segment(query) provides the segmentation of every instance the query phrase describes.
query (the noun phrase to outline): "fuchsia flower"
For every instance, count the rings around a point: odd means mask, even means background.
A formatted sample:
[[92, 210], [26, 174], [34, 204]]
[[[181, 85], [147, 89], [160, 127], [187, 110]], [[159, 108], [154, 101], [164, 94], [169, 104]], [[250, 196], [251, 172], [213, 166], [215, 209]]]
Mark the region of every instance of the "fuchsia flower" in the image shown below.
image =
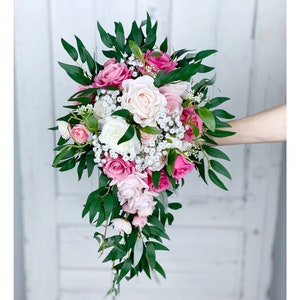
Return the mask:
[[113, 86], [119, 88], [121, 87], [123, 81], [129, 78], [131, 78], [133, 71], [129, 70], [126, 64], [124, 63], [120, 63], [115, 59], [113, 58], [109, 60], [104, 64], [104, 69], [100, 71], [96, 77], [94, 78], [94, 82], [93, 86], [96, 87], [100, 87], [104, 88], [109, 86]]
[[119, 157], [114, 159], [109, 156], [106, 158], [106, 162], [103, 166], [103, 173], [107, 175], [110, 178], [115, 179], [119, 181], [121, 181], [125, 179], [131, 174], [135, 172], [135, 163], [131, 161], [125, 161], [121, 158]]
[[81, 124], [77, 124], [71, 129], [70, 134], [70, 135], [73, 139], [75, 141], [81, 144], [85, 143], [88, 140], [89, 136], [89, 132], [85, 125]]
[[145, 66], [144, 68], [140, 68], [140, 71], [144, 74], [151, 74], [152, 72], [156, 73], [160, 71], [165, 70], [167, 74], [168, 73], [176, 68], [177, 64], [177, 62], [172, 61], [169, 55], [168, 54], [158, 50], [147, 50], [145, 54], [144, 53]]
[[195, 108], [191, 108], [193, 107], [189, 108], [185, 108], [182, 113], [180, 119], [182, 120], [181, 121], [185, 127], [185, 134], [184, 139], [189, 142], [193, 140], [195, 137], [193, 130], [193, 125], [197, 127], [199, 131], [199, 135], [200, 134], [202, 133], [202, 129], [203, 123], [199, 115], [195, 112]]
[[149, 175], [148, 176], [145, 180], [147, 180], [147, 184], [149, 185], [149, 190], [152, 191], [156, 192], [158, 193], [167, 189], [171, 187], [171, 183], [167, 175], [164, 170], [161, 170], [160, 173], [160, 178], [158, 184], [158, 188], [155, 187], [152, 178], [152, 172], [148, 169], [147, 171]]
[[178, 180], [184, 177], [193, 170], [195, 166], [194, 163], [189, 162], [183, 155], [178, 155], [174, 163], [174, 170], [172, 176], [174, 178]]

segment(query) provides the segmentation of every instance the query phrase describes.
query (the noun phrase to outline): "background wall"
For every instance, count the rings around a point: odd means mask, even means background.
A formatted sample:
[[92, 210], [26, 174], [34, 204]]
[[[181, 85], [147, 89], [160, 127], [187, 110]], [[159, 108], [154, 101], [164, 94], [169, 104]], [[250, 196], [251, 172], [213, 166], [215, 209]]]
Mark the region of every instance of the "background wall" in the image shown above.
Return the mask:
[[[21, 193], [16, 193], [16, 206], [22, 208], [21, 218], [17, 218], [17, 234], [23, 233], [25, 292], [27, 300], [54, 300], [101, 299], [107, 289], [110, 279], [109, 266], [102, 265], [97, 257], [97, 243], [92, 238], [94, 230], [85, 219], [81, 219], [81, 211], [87, 195], [96, 186], [96, 178], [77, 181], [75, 173], [60, 174], [50, 167], [54, 156], [55, 135], [46, 129], [55, 125], [55, 120], [65, 112], [62, 107], [76, 87], [57, 64], [57, 60], [68, 63], [68, 57], [60, 43], [61, 36], [69, 42], [74, 42], [74, 35], [79, 36], [91, 52], [96, 48], [100, 56], [101, 45], [96, 28], [97, 19], [107, 31], [113, 31], [113, 21], [121, 21], [127, 30], [134, 18], [139, 22], [144, 19], [147, 11], [159, 22], [158, 41], [168, 36], [173, 49], [218, 49], [218, 53], [208, 60], [206, 64], [215, 66], [217, 80], [212, 95], [222, 94], [232, 99], [226, 108], [239, 118], [285, 102], [285, 0], [250, 0], [241, 2], [237, 0], [187, 1], [172, 0], [160, 1], [102, 1], [57, 0], [25, 1], [15, 0], [15, 73], [17, 138], [20, 166], [20, 179], [16, 181]], [[212, 185], [206, 186], [193, 173], [177, 197], [183, 203], [183, 207], [175, 216], [175, 222], [169, 230], [171, 241], [169, 245], [171, 252], [161, 254], [161, 260], [169, 279], [151, 282], [142, 277], [124, 284], [122, 288], [122, 299], [163, 299], [167, 296], [175, 300], [184, 298], [210, 300], [259, 300], [270, 299], [274, 242], [275, 238], [278, 203], [282, 204], [284, 194], [279, 193], [282, 170], [282, 151], [286, 145], [271, 144], [226, 146], [223, 150], [233, 159], [228, 166], [234, 180], [227, 183], [229, 191], [225, 193]], [[16, 285], [22, 290], [22, 272]]]

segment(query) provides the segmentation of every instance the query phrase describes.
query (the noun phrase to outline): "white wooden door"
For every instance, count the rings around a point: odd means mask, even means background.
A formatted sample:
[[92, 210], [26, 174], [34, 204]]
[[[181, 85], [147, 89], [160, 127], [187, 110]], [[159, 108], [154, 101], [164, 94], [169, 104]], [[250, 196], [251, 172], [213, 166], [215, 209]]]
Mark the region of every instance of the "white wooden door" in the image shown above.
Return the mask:
[[[129, 0], [125, 1], [107, 0], [55, 0], [25, 1], [15, 0], [15, 36], [16, 100], [21, 164], [26, 288], [27, 300], [88, 300], [101, 299], [109, 287], [110, 277], [109, 266], [102, 265], [97, 256], [97, 243], [92, 237], [95, 229], [85, 219], [81, 219], [81, 210], [88, 194], [96, 185], [96, 177], [78, 182], [75, 172], [59, 173], [50, 166], [54, 155], [55, 135], [46, 129], [55, 125], [55, 120], [65, 112], [62, 107], [76, 87], [58, 65], [57, 61], [68, 62], [68, 58], [60, 43], [60, 37], [72, 43], [75, 35], [79, 36], [90, 51], [102, 47], [96, 29], [97, 20], [109, 31], [113, 31], [113, 21], [121, 21], [127, 30], [133, 19], [141, 21], [148, 11], [159, 24], [159, 39], [169, 35], [172, 48], [205, 49], [215, 49], [219, 51], [208, 63], [216, 67], [216, 91], [232, 99], [226, 108], [239, 118], [285, 102], [285, 0], [279, 0], [210, 0], [163, 1]], [[167, 273], [167, 280], [150, 281], [142, 277], [123, 284], [121, 299], [155, 299], [248, 300], [267, 300], [271, 277], [272, 255], [277, 209], [282, 147], [281, 143], [273, 144], [227, 146], [222, 149], [233, 159], [228, 166], [234, 180], [228, 183], [229, 191], [225, 192], [211, 185], [207, 186], [199, 180], [195, 174], [191, 174], [177, 197], [183, 204], [183, 208], [175, 214], [175, 223], [169, 229], [171, 240], [168, 245], [171, 251], [162, 254], [160, 260]]]

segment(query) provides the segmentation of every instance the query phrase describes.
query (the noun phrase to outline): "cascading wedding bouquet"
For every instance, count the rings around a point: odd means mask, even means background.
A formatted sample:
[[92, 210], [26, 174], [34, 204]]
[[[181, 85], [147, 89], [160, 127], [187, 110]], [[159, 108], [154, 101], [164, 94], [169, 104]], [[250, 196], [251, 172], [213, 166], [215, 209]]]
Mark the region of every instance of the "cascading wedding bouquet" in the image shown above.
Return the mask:
[[[215, 108], [230, 98], [224, 97], [210, 98], [208, 94], [209, 87], [215, 83], [215, 77], [193, 82], [194, 75], [211, 71], [215, 68], [202, 64], [202, 60], [216, 52], [216, 50], [206, 50], [195, 53], [186, 49], [176, 51], [169, 55], [167, 37], [158, 48], [156, 44], [157, 21], [154, 25], [148, 13], [147, 18], [138, 26], [135, 20], [132, 24], [130, 34], [125, 38], [123, 25], [119, 22], [115, 22], [115, 35], [107, 33], [98, 21], [97, 25], [101, 40], [110, 49], [101, 51], [107, 59], [102, 66], [87, 50], [81, 40], [76, 35], [76, 48], [61, 38], [64, 49], [78, 65], [72, 65], [59, 62], [59, 64], [74, 81], [80, 85], [68, 100], [71, 105], [63, 106], [71, 111], [67, 114], [57, 119], [57, 126], [48, 129], [59, 130], [60, 137], [57, 143], [53, 166], [61, 171], [67, 171], [77, 166], [78, 181], [82, 178], [84, 170], [91, 176], [95, 167], [98, 169], [99, 185], [97, 189], [89, 194], [82, 212], [82, 217], [88, 215], [90, 223], [100, 229], [93, 235], [99, 243], [99, 252], [109, 251], [103, 262], [111, 261], [114, 277], [109, 293], [117, 295], [119, 291], [119, 284], [124, 277], [130, 279], [143, 271], [151, 279], [151, 272], [155, 270], [165, 278], [165, 271], [156, 259], [156, 251], [169, 249], [163, 245], [163, 239], [169, 239], [166, 230], [166, 224], [171, 225], [175, 218], [170, 211], [182, 208], [181, 203], [169, 201], [169, 197], [183, 184], [185, 175], [195, 169], [206, 184], [208, 178], [221, 189], [227, 189], [217, 173], [231, 179], [230, 173], [217, 159], [229, 160], [228, 156], [222, 151], [216, 148], [214, 137], [225, 137], [235, 133], [225, 129], [230, 126], [225, 120], [235, 117], [223, 109]], [[107, 234], [110, 227], [115, 234]]]

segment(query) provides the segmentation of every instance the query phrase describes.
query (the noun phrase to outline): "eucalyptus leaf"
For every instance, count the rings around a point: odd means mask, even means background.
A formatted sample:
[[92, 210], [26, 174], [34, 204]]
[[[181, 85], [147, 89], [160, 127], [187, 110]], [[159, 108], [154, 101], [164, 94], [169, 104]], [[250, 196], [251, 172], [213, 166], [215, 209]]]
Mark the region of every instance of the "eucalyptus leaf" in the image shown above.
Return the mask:
[[137, 238], [133, 251], [133, 265], [134, 267], [137, 266], [140, 261], [141, 257], [142, 257], [144, 248], [143, 241], [141, 238]]

